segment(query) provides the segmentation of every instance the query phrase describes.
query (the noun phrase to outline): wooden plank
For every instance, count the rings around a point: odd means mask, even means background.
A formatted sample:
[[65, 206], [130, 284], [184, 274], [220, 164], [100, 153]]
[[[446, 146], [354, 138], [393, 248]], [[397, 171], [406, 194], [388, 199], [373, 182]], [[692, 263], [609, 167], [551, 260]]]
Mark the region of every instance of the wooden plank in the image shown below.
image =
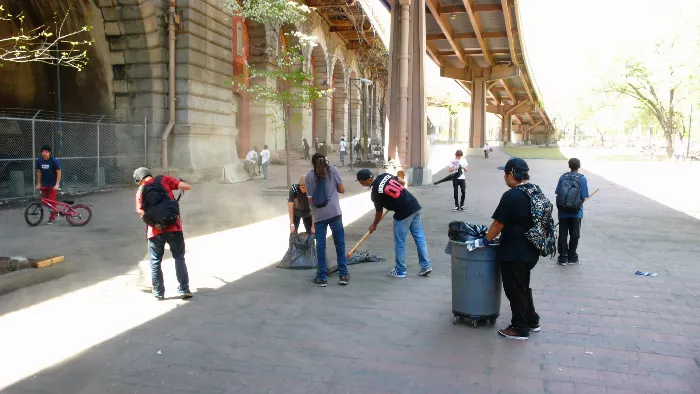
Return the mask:
[[440, 15], [438, 10], [440, 5], [439, 0], [426, 0], [426, 5], [429, 9], [434, 18], [448, 41], [453, 49], [455, 54], [463, 65], [467, 66], [466, 58], [462, 55], [460, 45], [458, 45], [452, 37], [453, 30], [447, 16]]
[[486, 38], [482, 36], [483, 27], [481, 23], [480, 19], [476, 14], [474, 10], [475, 5], [472, 0], [462, 0], [469, 16], [469, 18], [481, 48], [485, 60], [489, 66], [493, 66], [494, 64], [493, 60], [490, 55], [488, 46], [486, 40]]
[[[476, 12], [498, 12], [502, 11], [502, 4], [473, 4], [472, 9]], [[467, 12], [465, 5], [448, 5], [446, 6], [441, 6], [438, 11], [442, 14], [463, 13]]]
[[[453, 32], [452, 38], [456, 40], [461, 39], [476, 39], [476, 33], [472, 32], [465, 32], [461, 33]], [[498, 32], [483, 32], [481, 37], [488, 38], [507, 38], [507, 32], [503, 31]], [[430, 33], [425, 35], [428, 41], [432, 40], [447, 39], [443, 33]]]
[[44, 268], [49, 266], [52, 265], [60, 263], [64, 261], [64, 256], [55, 256], [57, 257], [50, 258], [46, 258], [34, 260], [31, 263], [32, 267], [37, 268]]
[[501, 78], [500, 82], [504, 89], [505, 89], [508, 96], [511, 100], [514, 106], [517, 102], [514, 94], [513, 91], [506, 80]]

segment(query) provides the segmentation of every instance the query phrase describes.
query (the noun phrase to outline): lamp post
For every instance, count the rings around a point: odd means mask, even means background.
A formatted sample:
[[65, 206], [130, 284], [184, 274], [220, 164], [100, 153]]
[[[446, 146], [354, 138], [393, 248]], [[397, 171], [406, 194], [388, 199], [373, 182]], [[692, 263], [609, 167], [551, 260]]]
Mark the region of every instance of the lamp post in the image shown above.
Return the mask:
[[[361, 78], [349, 78], [349, 92], [348, 111], [349, 117], [348, 115], [349, 125], [348, 123], [349, 131], [349, 140], [351, 144], [353, 143], [352, 124], [352, 91], [353, 85], [352, 81], [360, 81], [360, 83], [370, 86], [372, 85], [372, 81], [367, 79]], [[350, 155], [350, 169], [352, 172], [354, 163], [353, 156], [353, 152], [356, 146], [351, 146]]]

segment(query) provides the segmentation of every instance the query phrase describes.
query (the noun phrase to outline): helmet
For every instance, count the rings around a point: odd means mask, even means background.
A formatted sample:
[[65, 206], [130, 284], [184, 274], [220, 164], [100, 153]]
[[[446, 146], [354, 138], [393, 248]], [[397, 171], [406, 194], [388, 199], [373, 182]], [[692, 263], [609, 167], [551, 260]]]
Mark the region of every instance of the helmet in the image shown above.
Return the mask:
[[136, 184], [139, 184], [145, 177], [152, 176], [152, 175], [149, 169], [145, 167], [140, 167], [134, 171], [133, 177]]

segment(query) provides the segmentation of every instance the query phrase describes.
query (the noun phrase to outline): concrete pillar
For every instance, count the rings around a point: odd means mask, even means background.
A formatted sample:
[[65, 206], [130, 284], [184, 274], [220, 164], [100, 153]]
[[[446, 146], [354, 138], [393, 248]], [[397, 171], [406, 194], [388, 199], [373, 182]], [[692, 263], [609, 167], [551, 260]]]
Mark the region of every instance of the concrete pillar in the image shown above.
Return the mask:
[[[316, 137], [321, 141], [325, 140], [331, 143], [332, 139], [332, 122], [333, 112], [332, 114], [333, 98], [331, 97], [321, 97], [315, 101], [315, 117]], [[310, 136], [308, 139], [310, 145], [312, 145], [312, 139]], [[328, 87], [321, 87], [321, 89], [328, 89]]]
[[505, 114], [504, 117], [506, 129], [505, 134], [506, 137], [505, 142], [509, 143], [513, 141], [512, 134], [512, 115]]
[[[421, 184], [429, 183], [432, 176], [427, 173], [427, 138], [425, 109], [424, 72], [425, 32], [425, 0], [392, 0], [392, 23], [389, 76], [389, 137], [388, 156], [397, 158], [402, 167], [424, 167], [423, 179], [413, 181], [410, 183]], [[409, 179], [412, 171], [406, 171]]]
[[469, 148], [477, 148], [483, 146], [486, 136], [486, 82], [488, 78], [488, 71], [485, 69], [474, 68], [472, 74], [471, 114], [470, 125], [470, 135]]

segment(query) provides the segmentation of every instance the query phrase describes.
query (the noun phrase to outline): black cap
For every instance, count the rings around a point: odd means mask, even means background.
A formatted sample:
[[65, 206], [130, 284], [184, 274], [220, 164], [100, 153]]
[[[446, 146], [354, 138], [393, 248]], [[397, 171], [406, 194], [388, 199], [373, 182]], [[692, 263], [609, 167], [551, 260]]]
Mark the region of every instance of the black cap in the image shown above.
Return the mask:
[[507, 173], [512, 173], [510, 172], [519, 173], [528, 172], [529, 168], [526, 162], [520, 158], [514, 157], [509, 159], [505, 166], [498, 167], [498, 169]]
[[357, 181], [365, 181], [371, 178], [373, 178], [373, 176], [372, 172], [368, 169], [363, 169], [357, 172]]
[[50, 153], [52, 152], [51, 147], [47, 145], [44, 145], [42, 146], [40, 151], [48, 151]]

